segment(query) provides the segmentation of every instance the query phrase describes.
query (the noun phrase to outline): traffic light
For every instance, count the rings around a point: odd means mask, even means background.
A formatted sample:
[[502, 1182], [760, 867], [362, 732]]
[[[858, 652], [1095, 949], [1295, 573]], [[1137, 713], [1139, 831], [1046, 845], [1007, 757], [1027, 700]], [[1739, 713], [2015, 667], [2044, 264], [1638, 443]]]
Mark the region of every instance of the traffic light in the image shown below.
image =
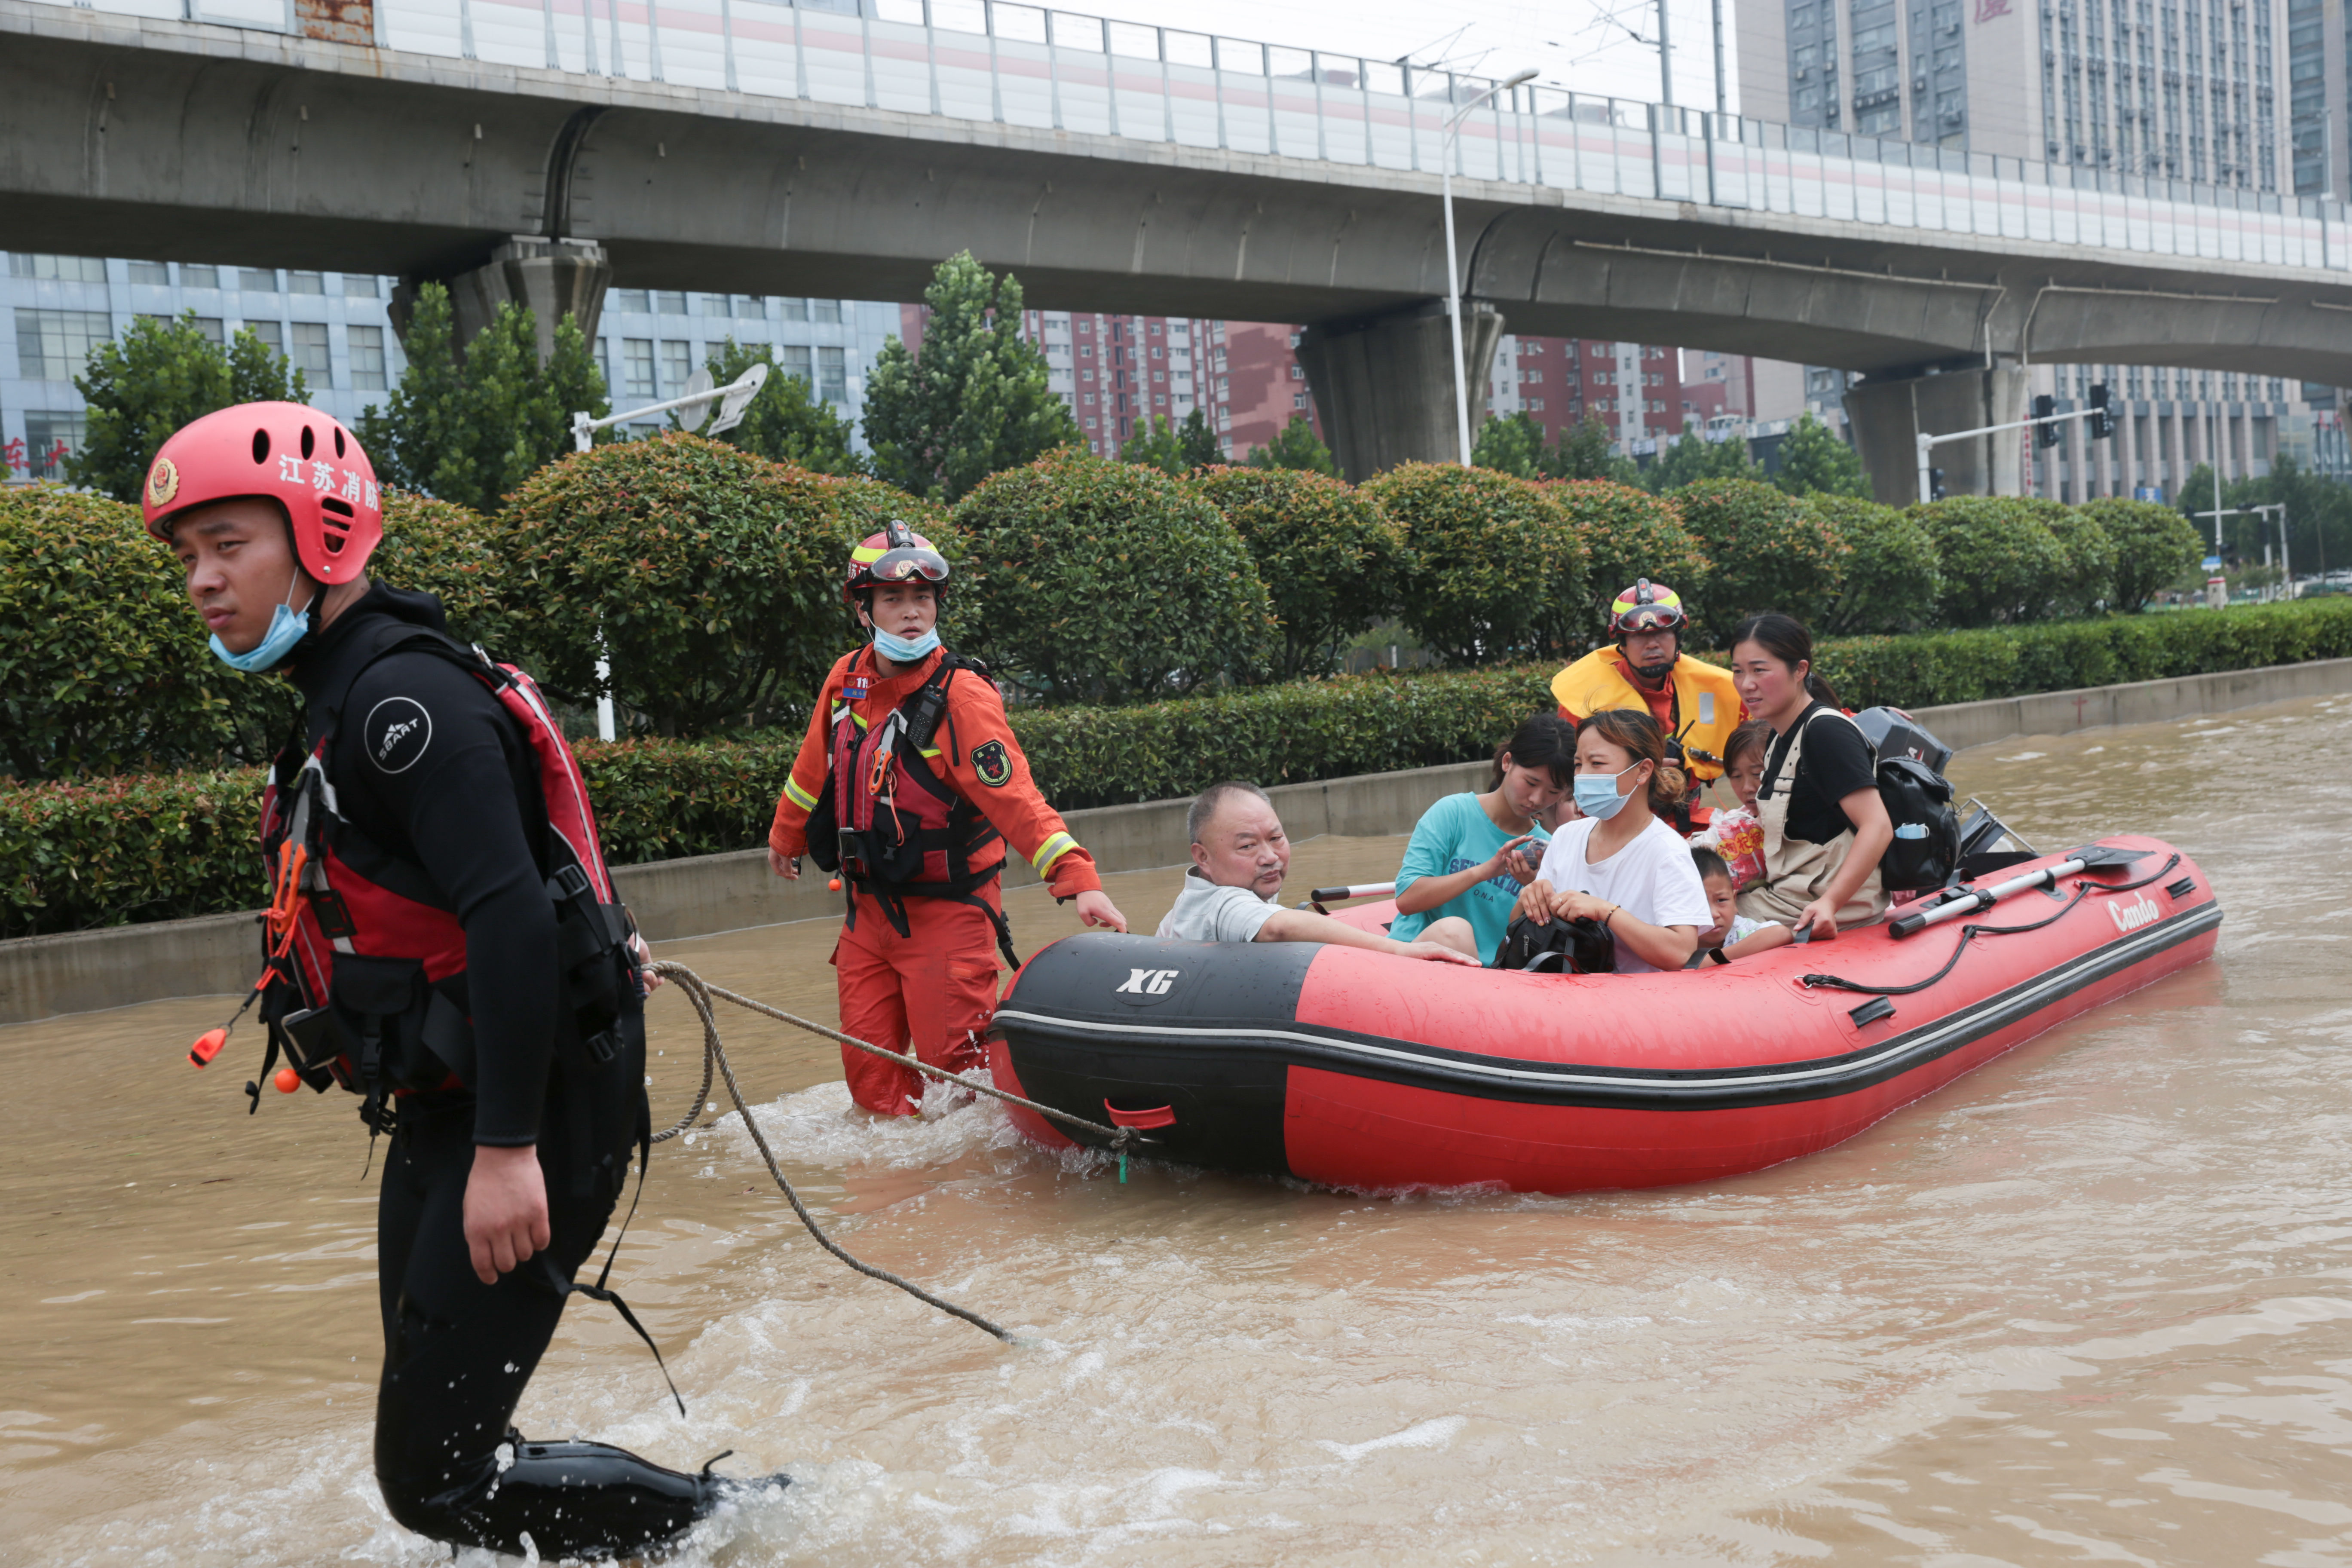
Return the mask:
[[2107, 438], [2114, 434], [2114, 420], [2109, 409], [2109, 387], [2105, 384], [2095, 384], [2089, 388], [2088, 402], [2091, 409], [2088, 419], [2088, 438], [2094, 440]]
[[1930, 500], [1940, 500], [1947, 498], [1944, 469], [1940, 468], [1933, 468], [1929, 470], [1930, 479]]
[[[2038, 447], [2046, 447], [2056, 446], [2062, 438], [2062, 428], [2055, 422], [2035, 425], [2035, 442]], [[2053, 395], [2042, 395], [2034, 396], [2032, 403], [2032, 417], [2037, 421], [2051, 420], [2056, 413], [2056, 398]]]

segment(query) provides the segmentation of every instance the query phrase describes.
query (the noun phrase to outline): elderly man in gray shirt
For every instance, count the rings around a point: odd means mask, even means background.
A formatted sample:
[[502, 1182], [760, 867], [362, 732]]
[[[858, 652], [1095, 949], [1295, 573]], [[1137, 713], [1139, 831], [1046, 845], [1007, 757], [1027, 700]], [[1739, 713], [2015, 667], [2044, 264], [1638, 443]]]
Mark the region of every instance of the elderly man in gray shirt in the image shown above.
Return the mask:
[[1275, 901], [1288, 870], [1290, 845], [1270, 799], [1255, 785], [1236, 781], [1214, 784], [1193, 799], [1187, 816], [1193, 866], [1186, 874], [1183, 889], [1155, 933], [1160, 938], [1206, 942], [1315, 942], [1388, 952], [1402, 957], [1476, 966], [1476, 960], [1436, 940], [1400, 942], [1311, 911], [1285, 909]]

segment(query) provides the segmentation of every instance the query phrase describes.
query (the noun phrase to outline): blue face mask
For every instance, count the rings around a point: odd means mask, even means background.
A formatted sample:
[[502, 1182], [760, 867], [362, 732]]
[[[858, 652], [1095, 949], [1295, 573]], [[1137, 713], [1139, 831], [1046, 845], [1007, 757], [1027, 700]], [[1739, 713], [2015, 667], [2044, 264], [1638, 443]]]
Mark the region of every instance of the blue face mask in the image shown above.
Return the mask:
[[942, 645], [937, 627], [933, 627], [914, 639], [903, 638], [877, 628], [874, 629], [873, 641], [876, 651], [882, 657], [901, 664], [919, 663]]
[[1587, 816], [1604, 821], [1613, 817], [1633, 796], [1617, 792], [1617, 780], [1642, 764], [1637, 763], [1613, 775], [1601, 776], [1580, 774], [1574, 780], [1574, 797], [1579, 809]]
[[[261, 643], [244, 654], [232, 653], [215, 634], [210, 639], [210, 647], [215, 656], [233, 669], [247, 673], [267, 672], [278, 667], [310, 631], [309, 605], [301, 612], [293, 611], [289, 602], [275, 606], [270, 626]], [[316, 603], [317, 594], [314, 590], [312, 604]]]

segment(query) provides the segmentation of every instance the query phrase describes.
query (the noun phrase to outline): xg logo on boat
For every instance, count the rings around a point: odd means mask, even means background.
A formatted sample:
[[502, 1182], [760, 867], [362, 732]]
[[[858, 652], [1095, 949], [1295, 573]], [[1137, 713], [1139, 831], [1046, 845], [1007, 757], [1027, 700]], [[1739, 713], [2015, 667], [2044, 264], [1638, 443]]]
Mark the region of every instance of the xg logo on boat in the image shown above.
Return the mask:
[[2108, 907], [2109, 914], [2120, 932], [2130, 932], [2160, 919], [2160, 909], [2143, 892], [2135, 901], [2129, 904], [2111, 903]]
[[1129, 1002], [1129, 1005], [1148, 1005], [1170, 994], [1181, 972], [1175, 969], [1134, 968], [1129, 970], [1127, 979], [1114, 989], [1113, 994]]

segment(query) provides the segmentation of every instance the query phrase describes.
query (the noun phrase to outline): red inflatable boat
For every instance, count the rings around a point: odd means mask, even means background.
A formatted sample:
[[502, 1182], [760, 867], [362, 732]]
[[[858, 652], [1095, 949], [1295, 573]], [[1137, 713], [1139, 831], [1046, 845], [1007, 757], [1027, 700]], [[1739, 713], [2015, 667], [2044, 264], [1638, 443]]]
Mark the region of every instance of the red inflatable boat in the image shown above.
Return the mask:
[[[1312, 943], [1204, 944], [1102, 933], [1065, 938], [1029, 960], [994, 1016], [991, 1056], [997, 1083], [1078, 1115], [1143, 1130], [1154, 1157], [1362, 1190], [1481, 1184], [1548, 1194], [1695, 1182], [1755, 1170], [1832, 1146], [2044, 1030], [2212, 954], [2222, 911], [2198, 866], [2163, 842], [2129, 837], [2101, 841], [2130, 864], [2042, 879], [2051, 883], [1900, 938], [1885, 923], [1724, 966], [1672, 973], [1559, 975], [1470, 970]], [[1016, 1108], [1024, 1134], [1045, 1146], [1069, 1146], [1062, 1130]], [[2003, 879], [2072, 863], [2046, 855], [2001, 871]], [[1930, 910], [1967, 889], [1897, 910]]]

